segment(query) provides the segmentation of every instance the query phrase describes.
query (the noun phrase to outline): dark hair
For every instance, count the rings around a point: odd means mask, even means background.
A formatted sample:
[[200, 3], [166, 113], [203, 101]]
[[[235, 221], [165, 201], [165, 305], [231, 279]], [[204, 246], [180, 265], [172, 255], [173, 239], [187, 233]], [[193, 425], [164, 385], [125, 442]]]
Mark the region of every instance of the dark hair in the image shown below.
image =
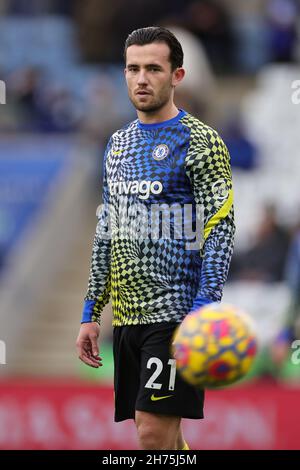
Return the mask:
[[160, 43], [165, 43], [169, 46], [170, 52], [169, 60], [170, 60], [172, 71], [179, 67], [182, 67], [183, 63], [183, 53], [182, 46], [172, 32], [165, 28], [152, 26], [138, 29], [130, 33], [125, 42], [124, 55], [125, 63], [126, 61], [126, 56], [127, 48], [132, 45], [143, 45], [150, 44], [155, 42]]

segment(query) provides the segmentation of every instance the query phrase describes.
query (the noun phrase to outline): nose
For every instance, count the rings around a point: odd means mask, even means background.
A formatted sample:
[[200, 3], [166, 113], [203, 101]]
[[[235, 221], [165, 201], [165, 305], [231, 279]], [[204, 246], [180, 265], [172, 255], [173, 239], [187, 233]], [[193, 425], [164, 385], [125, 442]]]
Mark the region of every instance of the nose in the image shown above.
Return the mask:
[[137, 82], [139, 86], [144, 85], [148, 83], [147, 76], [146, 77], [146, 72], [144, 70], [140, 70], [138, 76], [138, 80]]

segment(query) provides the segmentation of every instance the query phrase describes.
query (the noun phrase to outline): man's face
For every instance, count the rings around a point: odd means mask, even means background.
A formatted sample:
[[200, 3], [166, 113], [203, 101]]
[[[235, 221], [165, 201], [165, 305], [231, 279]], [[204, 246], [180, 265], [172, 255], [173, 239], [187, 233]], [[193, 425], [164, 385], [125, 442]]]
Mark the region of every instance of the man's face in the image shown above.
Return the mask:
[[142, 46], [138, 45], [128, 46], [126, 57], [126, 64], [125, 73], [129, 96], [130, 99], [136, 109], [146, 113], [154, 112], [162, 108], [171, 98], [173, 89], [176, 84], [175, 72], [171, 71], [171, 64], [169, 60], [170, 51], [168, 45], [164, 43], [153, 43]]

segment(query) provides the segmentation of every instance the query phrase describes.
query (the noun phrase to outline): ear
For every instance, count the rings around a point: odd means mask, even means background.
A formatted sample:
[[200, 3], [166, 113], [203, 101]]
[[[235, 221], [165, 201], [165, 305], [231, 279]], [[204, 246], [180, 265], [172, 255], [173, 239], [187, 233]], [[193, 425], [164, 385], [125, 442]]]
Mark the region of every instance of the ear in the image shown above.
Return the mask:
[[179, 68], [177, 68], [173, 73], [172, 81], [172, 85], [175, 87], [182, 81], [185, 75], [185, 70], [181, 67]]

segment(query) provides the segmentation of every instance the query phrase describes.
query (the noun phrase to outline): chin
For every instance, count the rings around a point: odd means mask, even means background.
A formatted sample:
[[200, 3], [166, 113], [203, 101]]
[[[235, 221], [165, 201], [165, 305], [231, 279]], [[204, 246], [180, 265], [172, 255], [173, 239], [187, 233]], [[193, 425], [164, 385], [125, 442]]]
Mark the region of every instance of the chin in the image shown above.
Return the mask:
[[138, 103], [134, 103], [135, 108], [139, 111], [147, 113], [151, 113], [159, 110], [160, 108], [161, 110], [162, 105], [148, 104], [144, 103], [146, 104]]
[[158, 108], [156, 108], [152, 106], [147, 105], [143, 106], [143, 105], [138, 104], [135, 106], [138, 111], [147, 112], [151, 112], [157, 109]]

